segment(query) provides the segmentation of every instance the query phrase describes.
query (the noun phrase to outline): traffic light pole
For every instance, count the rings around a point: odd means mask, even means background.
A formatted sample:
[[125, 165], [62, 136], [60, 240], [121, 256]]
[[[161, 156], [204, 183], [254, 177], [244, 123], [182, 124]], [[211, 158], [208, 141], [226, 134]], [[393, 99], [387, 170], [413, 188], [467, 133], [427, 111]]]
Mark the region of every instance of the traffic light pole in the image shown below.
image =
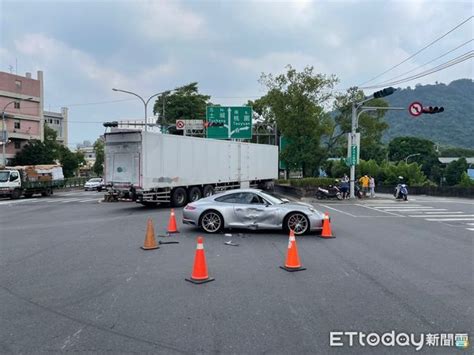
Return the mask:
[[[360, 102], [352, 104], [351, 134], [351, 141], [349, 142], [352, 146], [355, 141], [356, 133], [358, 126], [358, 119], [361, 114], [368, 111], [387, 110], [404, 110], [407, 108], [399, 107], [385, 107], [367, 106], [363, 106], [363, 104], [373, 99], [373, 96]], [[350, 173], [350, 197], [351, 199], [355, 198], [355, 161], [354, 164], [351, 160]], [[360, 152], [360, 147], [358, 147], [358, 148]], [[358, 112], [359, 108], [361, 110]]]

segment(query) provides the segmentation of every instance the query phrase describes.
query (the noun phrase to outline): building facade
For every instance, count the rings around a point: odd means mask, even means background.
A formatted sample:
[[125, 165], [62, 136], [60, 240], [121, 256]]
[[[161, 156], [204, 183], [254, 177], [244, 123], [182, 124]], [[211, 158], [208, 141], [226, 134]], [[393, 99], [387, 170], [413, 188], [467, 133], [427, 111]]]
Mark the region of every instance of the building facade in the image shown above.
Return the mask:
[[9, 73], [0, 72], [0, 113], [2, 114], [1, 127], [1, 132], [7, 131], [1, 134], [2, 147], [0, 163], [7, 165], [24, 146], [31, 140], [44, 140], [44, 128], [43, 107], [44, 103], [43, 86], [43, 73], [38, 70], [36, 79], [32, 78], [31, 73], [26, 73], [25, 77]]
[[44, 111], [44, 121], [48, 126], [56, 131], [57, 135], [57, 141], [63, 145], [67, 147], [68, 143], [68, 108], [62, 107], [60, 113]]

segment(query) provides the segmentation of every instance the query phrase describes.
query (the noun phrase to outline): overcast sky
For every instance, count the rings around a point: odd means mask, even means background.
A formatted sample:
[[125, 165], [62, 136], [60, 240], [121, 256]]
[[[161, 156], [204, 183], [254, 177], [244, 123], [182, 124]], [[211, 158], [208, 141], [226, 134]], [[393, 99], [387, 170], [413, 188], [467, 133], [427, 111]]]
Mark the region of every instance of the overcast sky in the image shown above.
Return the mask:
[[[360, 84], [402, 61], [473, 14], [472, 1], [386, 1], [382, 0], [360, 1], [252, 1], [248, 0], [224, 1], [90, 1], [24, 1], [0, 0], [0, 71], [19, 73], [44, 71], [45, 110], [58, 110], [62, 106], [70, 107], [69, 147], [86, 139], [93, 141], [105, 131], [100, 122], [143, 117], [143, 104], [124, 94], [111, 91], [113, 87], [136, 92], [147, 97], [155, 93], [195, 81], [199, 82], [200, 91], [213, 96], [211, 101], [224, 105], [240, 105], [265, 93], [258, 80], [261, 73], [282, 73], [288, 63], [300, 70], [311, 64], [317, 72], [336, 75], [340, 79], [339, 90]], [[467, 23], [412, 59], [371, 83], [379, 83], [415, 68], [473, 38], [474, 20]], [[401, 87], [440, 82], [448, 83], [458, 78], [472, 78], [472, 59], [438, 73], [400, 85]], [[471, 43], [411, 74], [433, 67], [471, 50]], [[131, 99], [126, 101], [102, 102]]]

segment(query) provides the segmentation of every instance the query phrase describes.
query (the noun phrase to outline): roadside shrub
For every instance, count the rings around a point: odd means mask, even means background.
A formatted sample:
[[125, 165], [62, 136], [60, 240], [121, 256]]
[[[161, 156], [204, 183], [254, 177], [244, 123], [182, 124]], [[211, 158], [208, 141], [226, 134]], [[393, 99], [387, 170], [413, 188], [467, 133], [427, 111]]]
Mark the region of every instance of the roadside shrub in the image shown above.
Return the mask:
[[291, 186], [299, 187], [316, 186], [321, 186], [321, 187], [335, 184], [335, 179], [333, 178], [303, 178], [301, 179], [293, 179], [289, 180]]
[[474, 187], [474, 180], [472, 180], [466, 172], [463, 172], [460, 179], [460, 183], [456, 186], [468, 188], [470, 187]]

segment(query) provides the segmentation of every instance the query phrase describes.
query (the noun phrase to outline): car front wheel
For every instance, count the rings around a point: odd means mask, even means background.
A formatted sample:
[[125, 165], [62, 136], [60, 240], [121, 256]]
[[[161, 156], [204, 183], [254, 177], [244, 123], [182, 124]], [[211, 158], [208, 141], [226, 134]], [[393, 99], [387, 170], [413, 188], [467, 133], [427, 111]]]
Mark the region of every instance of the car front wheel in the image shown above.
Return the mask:
[[297, 212], [293, 212], [286, 217], [284, 225], [287, 232], [291, 230], [293, 230], [296, 236], [297, 235], [302, 235], [306, 233], [309, 229], [309, 221], [307, 217], [302, 213]]
[[216, 211], [211, 210], [203, 213], [200, 219], [200, 223], [199, 224], [202, 230], [208, 233], [216, 233], [220, 231], [223, 227], [224, 223], [222, 215]]

